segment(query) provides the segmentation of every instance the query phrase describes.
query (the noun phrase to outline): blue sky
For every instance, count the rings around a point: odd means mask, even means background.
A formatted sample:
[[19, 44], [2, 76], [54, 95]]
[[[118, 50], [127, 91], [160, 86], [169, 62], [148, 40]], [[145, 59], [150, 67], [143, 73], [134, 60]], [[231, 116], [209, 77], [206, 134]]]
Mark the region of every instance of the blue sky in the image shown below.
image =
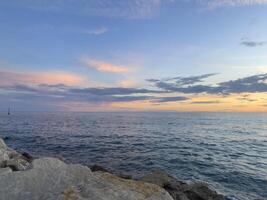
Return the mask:
[[[78, 98], [72, 99], [68, 94], [67, 98], [61, 101], [52, 97], [49, 90], [45, 97], [47, 106], [43, 101], [44, 97], [33, 99], [31, 95], [37, 95], [33, 91], [19, 90], [13, 86], [22, 85], [36, 88], [43, 84], [51, 85], [60, 84], [73, 88], [125, 88], [163, 90], [145, 79], [163, 79], [175, 77], [193, 77], [211, 73], [217, 74], [182, 87], [190, 87], [196, 84], [206, 84], [217, 87], [220, 83], [246, 77], [267, 73], [267, 0], [261, 0], [154, 0], [53, 0], [15, 0], [11, 2], [6, 0], [0, 0], [0, 67], [1, 73], [0, 92], [3, 111], [7, 103], [18, 110], [26, 110], [67, 109], [71, 107], [75, 110], [89, 110], [93, 108], [97, 110], [143, 109], [156, 110], [208, 110], [202, 103], [197, 109], [193, 102], [198, 102], [199, 98], [204, 98], [203, 102], [220, 102], [216, 99], [225, 99], [225, 92], [219, 92], [216, 97], [211, 97], [207, 91], [185, 94], [179, 90], [174, 92], [166, 90], [164, 94], [147, 93], [145, 98], [141, 98], [139, 93], [123, 94], [127, 95], [138, 96], [137, 101], [130, 100], [112, 99], [118, 94], [111, 94], [110, 98], [97, 96], [96, 100], [92, 101], [95, 97]], [[252, 95], [257, 96], [258, 102], [248, 106], [256, 110], [266, 109], [265, 96], [266, 90], [249, 89], [229, 93], [229, 101], [233, 101], [233, 95]], [[221, 110], [234, 110], [246, 105], [242, 100], [239, 104], [236, 100], [234, 105], [222, 103]], [[169, 97], [173, 97], [173, 101], [162, 103]], [[118, 107], [115, 103], [124, 105]], [[57, 91], [64, 90], [57, 87]], [[131, 105], [136, 103], [136, 107]]]

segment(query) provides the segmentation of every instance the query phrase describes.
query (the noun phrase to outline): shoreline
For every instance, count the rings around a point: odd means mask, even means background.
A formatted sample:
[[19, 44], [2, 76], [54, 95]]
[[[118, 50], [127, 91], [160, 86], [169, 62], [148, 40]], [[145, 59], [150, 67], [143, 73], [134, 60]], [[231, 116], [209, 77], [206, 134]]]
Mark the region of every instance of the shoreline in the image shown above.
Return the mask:
[[90, 168], [79, 164], [67, 164], [61, 159], [53, 157], [44, 157], [36, 158], [27, 153], [20, 153], [6, 146], [5, 142], [0, 137], [0, 199], [9, 200], [34, 200], [36, 199], [53, 200], [57, 199], [62, 200], [115, 200], [166, 200], [225, 200], [229, 198], [219, 194], [206, 183], [202, 182], [194, 182], [188, 183], [184, 181], [176, 179], [163, 171], [157, 170], [147, 174], [138, 179], [134, 179], [130, 176], [122, 174], [115, 175], [98, 165], [92, 165]]

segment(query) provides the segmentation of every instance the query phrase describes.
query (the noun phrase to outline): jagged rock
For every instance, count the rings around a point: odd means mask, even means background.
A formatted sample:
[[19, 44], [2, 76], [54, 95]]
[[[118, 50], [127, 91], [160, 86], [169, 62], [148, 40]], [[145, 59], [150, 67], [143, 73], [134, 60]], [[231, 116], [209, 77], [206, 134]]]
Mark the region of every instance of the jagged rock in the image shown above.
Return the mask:
[[108, 170], [101, 166], [96, 164], [95, 164], [90, 167], [90, 168], [92, 172], [98, 171], [109, 172]]
[[159, 170], [157, 170], [141, 178], [142, 181], [144, 181], [158, 185], [162, 187], [169, 192], [172, 197], [176, 200], [223, 200], [224, 196], [219, 194], [215, 191], [210, 188], [206, 183], [199, 182], [195, 182], [190, 184], [187, 183], [182, 181], [178, 181], [178, 180], [172, 177], [163, 171]]
[[186, 183], [182, 181], [179, 181], [165, 172], [161, 170], [156, 170], [142, 177], [140, 180], [151, 183], [158, 185], [162, 187], [168, 186], [185, 185]]
[[0, 138], [0, 149], [6, 149], [7, 147], [3, 139]]
[[21, 155], [25, 158], [24, 159], [30, 163], [34, 160], [34, 157], [28, 153], [27, 152], [23, 152]]
[[7, 147], [3, 140], [0, 138], [0, 167], [5, 167], [5, 163], [9, 158], [8, 154]]
[[[91, 188], [99, 188], [93, 192], [94, 195], [92, 199], [115, 200], [115, 199], [122, 200], [131, 200], [129, 199], [136, 200], [173, 200], [173, 198], [169, 195], [167, 191], [160, 187], [153, 184], [148, 183], [141, 181], [139, 181], [124, 179], [109, 173], [98, 171], [93, 173], [97, 181], [93, 182], [91, 186], [86, 188], [88, 191]], [[102, 194], [105, 193], [105, 195]]]
[[139, 180], [124, 179], [132, 177], [119, 175], [117, 176], [110, 173], [101, 166], [95, 165], [91, 167], [92, 171], [88, 167], [77, 164], [67, 164], [63, 161], [57, 158], [44, 158], [34, 159], [28, 154], [21, 154], [9, 148], [5, 145], [4, 141], [0, 139], [0, 168], [0, 195], [0, 199], [9, 200], [99, 200], [187, 200], [223, 200], [223, 196], [210, 189], [207, 184], [201, 183], [193, 183], [189, 184], [183, 181], [179, 181], [162, 171], [155, 171], [145, 176]]
[[[92, 172], [99, 171], [112, 173], [110, 171], [99, 165], [95, 164], [90, 167], [90, 168]], [[119, 177], [126, 179], [132, 179], [132, 176], [130, 175], [125, 174], [121, 173], [113, 173]]]
[[152, 184], [136, 181], [123, 179], [111, 174], [102, 172], [94, 172], [93, 174], [89, 168], [78, 164], [67, 164], [55, 158], [42, 158], [32, 161], [32, 168], [28, 170], [2, 174], [0, 176], [0, 199], [11, 200], [72, 200], [154, 200], [173, 200], [171, 196], [164, 189]]
[[28, 167], [29, 169], [30, 163], [28, 162], [24, 159], [20, 157], [15, 157], [15, 158], [7, 160], [5, 163], [5, 166], [10, 168], [14, 171], [22, 171], [27, 169]]
[[[224, 198], [224, 196], [219, 194], [214, 190], [210, 188], [210, 187], [207, 183], [201, 182], [196, 182], [189, 184], [187, 190], [184, 192], [188, 194], [188, 195], [192, 195], [200, 197], [205, 200], [223, 200]], [[195, 198], [189, 198], [193, 200]]]

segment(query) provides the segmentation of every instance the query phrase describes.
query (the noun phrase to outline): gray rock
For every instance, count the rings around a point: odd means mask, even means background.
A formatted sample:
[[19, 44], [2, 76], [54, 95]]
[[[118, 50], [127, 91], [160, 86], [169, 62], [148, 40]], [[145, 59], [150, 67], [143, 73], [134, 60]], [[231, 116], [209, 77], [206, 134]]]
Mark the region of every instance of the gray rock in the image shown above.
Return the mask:
[[5, 168], [0, 168], [0, 176], [8, 173], [11, 173], [13, 171], [9, 168], [7, 167]]
[[[196, 182], [189, 184], [187, 190], [184, 192], [189, 196], [196, 196], [200, 197], [205, 200], [223, 200], [224, 198], [224, 196], [219, 194], [206, 183], [204, 182]], [[193, 200], [195, 198], [189, 198]]]
[[0, 138], [0, 149], [6, 149], [7, 147], [3, 139]]
[[5, 166], [10, 168], [14, 171], [22, 171], [28, 169], [30, 165], [30, 163], [26, 161], [26, 160], [21, 157], [16, 157], [11, 159], [10, 159], [5, 162]]
[[32, 168], [25, 171], [20, 171], [9, 173], [0, 174], [0, 199], [11, 200], [79, 200], [141, 200], [173, 200], [171, 196], [164, 189], [152, 184], [146, 183], [140, 181], [126, 180], [111, 174], [102, 172], [96, 172], [92, 173], [88, 167], [76, 164], [67, 164], [55, 158], [40, 158], [42, 159], [37, 159], [32, 162]]
[[169, 192], [173, 199], [178, 200], [223, 200], [224, 196], [219, 194], [214, 190], [209, 187], [206, 183], [198, 182], [196, 182], [189, 184], [183, 181], [180, 181], [172, 177], [166, 173], [158, 170], [151, 173], [141, 178], [142, 181], [144, 181], [158, 185], [162, 187]]
[[10, 154], [14, 153], [12, 152], [16, 152], [15, 151], [7, 147], [4, 141], [0, 138], [0, 166], [1, 168], [6, 167], [6, 162], [9, 160], [10, 156], [9, 158]]

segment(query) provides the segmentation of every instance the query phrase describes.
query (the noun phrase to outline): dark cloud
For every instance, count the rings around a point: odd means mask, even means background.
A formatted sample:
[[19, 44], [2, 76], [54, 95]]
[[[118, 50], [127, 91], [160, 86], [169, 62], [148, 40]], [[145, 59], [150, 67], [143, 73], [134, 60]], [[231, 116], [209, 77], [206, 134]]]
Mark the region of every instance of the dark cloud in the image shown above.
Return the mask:
[[152, 90], [133, 88], [118, 88], [120, 87], [112, 88], [75, 88], [67, 86], [63, 84], [51, 85], [43, 84], [36, 86], [31, 86], [20, 84], [16, 84], [11, 86], [0, 86], [0, 90], [1, 89], [9, 93], [9, 96], [16, 100], [43, 100], [45, 99], [53, 101], [80, 101], [97, 103], [112, 102], [127, 102], [145, 100], [149, 100], [155, 98], [154, 96], [146, 95], [139, 95], [142, 94], [153, 94], [162, 93], [162, 91]]
[[[182, 84], [178, 84], [175, 82], [171, 82], [168, 80], [159, 80], [155, 82], [154, 83], [155, 86], [163, 90], [165, 90], [171, 92], [178, 92], [188, 94], [197, 94], [201, 93], [214, 94], [220, 94], [224, 95], [236, 93], [248, 93], [263, 92], [267, 92], [267, 74], [259, 74], [261, 75], [256, 75], [234, 80], [219, 83], [215, 85], [208, 85], [200, 84], [194, 85]], [[202, 76], [198, 76], [201, 77], [208, 77], [212, 75], [204, 75]], [[189, 77], [186, 79], [190, 79], [193, 77]], [[199, 80], [202, 81], [203, 78]], [[194, 82], [197, 83], [197, 81]]]
[[147, 79], [148, 82], [155, 83], [159, 83], [159, 84], [164, 82], [171, 83], [176, 86], [182, 86], [193, 85], [193, 84], [202, 82], [207, 78], [216, 75], [216, 73], [209, 73], [211, 74], [206, 74], [197, 76], [183, 77], [178, 77], [162, 79], [163, 80], [157, 79]]
[[137, 94], [154, 93], [163, 93], [163, 91], [151, 90], [146, 89], [128, 88], [116, 87], [114, 88], [83, 88], [79, 89], [75, 88], [74, 89], [70, 89], [70, 92], [87, 94], [104, 95], [124, 95]]
[[254, 41], [250, 40], [247, 38], [242, 38], [240, 44], [247, 47], [254, 47], [266, 45], [267, 43], [266, 41]]
[[175, 97], [167, 97], [155, 98], [154, 97], [153, 102], [159, 103], [172, 102], [184, 101], [189, 99], [189, 98], [182, 96], [177, 96]]
[[[239, 100], [246, 101], [253, 101], [255, 100], [246, 94], [244, 95], [241, 93], [253, 93], [258, 92], [267, 93], [267, 74], [261, 74], [224, 82], [221, 82], [214, 85], [208, 85], [204, 83], [204, 79], [216, 74], [204, 74], [204, 75], [188, 77], [178, 77], [159, 80], [160, 79], [152, 79], [148, 80], [158, 89], [137, 88], [109, 87], [96, 88], [98, 87], [73, 87], [62, 84], [50, 85], [46, 84], [36, 85], [19, 84], [7, 85], [0, 85], [0, 103], [4, 106], [10, 102], [14, 102], [14, 104], [23, 105], [23, 101], [27, 106], [31, 103], [37, 107], [38, 105], [42, 106], [42, 104], [49, 106], [50, 105], [54, 106], [59, 105], [62, 101], [63, 103], [74, 102], [87, 102], [95, 104], [118, 102], [130, 102], [147, 100], [156, 104], [157, 103], [176, 102], [189, 100], [189, 98], [183, 95], [175, 96], [166, 96], [167, 94], [174, 93], [189, 94], [193, 95], [198, 94], [214, 94], [224, 96], [231, 94], [241, 94]], [[213, 104], [220, 103], [219, 101], [193, 101], [192, 104]]]
[[219, 101], [193, 101], [195, 102], [191, 102], [191, 104], [217, 104], [222, 102]]

